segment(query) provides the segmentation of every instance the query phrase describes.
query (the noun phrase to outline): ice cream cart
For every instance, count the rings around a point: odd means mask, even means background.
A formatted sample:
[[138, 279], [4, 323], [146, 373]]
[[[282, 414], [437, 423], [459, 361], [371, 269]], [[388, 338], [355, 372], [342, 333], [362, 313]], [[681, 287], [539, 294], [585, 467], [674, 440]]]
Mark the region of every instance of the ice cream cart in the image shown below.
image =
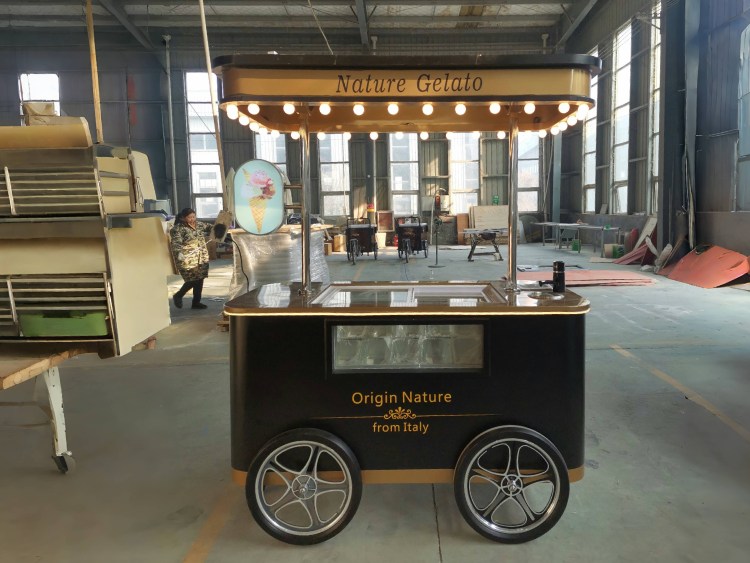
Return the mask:
[[345, 230], [347, 259], [354, 264], [356, 263], [356, 258], [366, 253], [369, 255], [371, 251], [377, 261], [378, 251], [378, 245], [376, 237], [377, 226], [371, 224], [369, 220], [365, 219], [358, 220], [348, 219]]
[[[222, 76], [222, 107], [230, 117], [243, 113], [263, 128], [300, 133], [303, 170], [303, 233], [309, 229], [310, 132], [429, 132], [495, 130], [508, 135], [509, 185], [508, 278], [484, 282], [379, 282], [312, 284], [303, 251], [303, 282], [266, 284], [225, 304], [231, 330], [231, 460], [234, 478], [244, 484], [249, 508], [261, 528], [279, 540], [295, 544], [314, 544], [331, 538], [346, 526], [358, 508], [364, 483], [453, 483], [456, 501], [465, 521], [485, 538], [513, 544], [534, 539], [553, 527], [566, 508], [570, 483], [583, 478], [585, 317], [590, 303], [570, 291], [518, 284], [516, 276], [518, 129], [555, 133], [594, 104], [589, 95], [590, 78], [599, 70], [599, 59], [578, 55], [499, 57], [315, 57], [234, 55], [215, 60], [215, 71]], [[289, 354], [289, 331], [295, 335], [295, 354]]]
[[399, 258], [403, 258], [408, 262], [410, 255], [423, 251], [425, 259], [428, 255], [427, 224], [420, 221], [420, 217], [412, 216], [396, 222], [396, 233], [398, 237], [398, 252]]

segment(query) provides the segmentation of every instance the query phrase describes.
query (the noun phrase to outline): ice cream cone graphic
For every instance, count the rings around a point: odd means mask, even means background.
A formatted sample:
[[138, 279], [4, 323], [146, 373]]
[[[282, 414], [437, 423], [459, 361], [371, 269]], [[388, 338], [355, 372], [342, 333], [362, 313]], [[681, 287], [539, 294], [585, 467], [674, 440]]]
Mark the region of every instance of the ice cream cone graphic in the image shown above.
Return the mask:
[[251, 173], [247, 171], [243, 170], [248, 190], [243, 195], [248, 198], [250, 210], [257, 230], [257, 234], [264, 234], [262, 228], [268, 205], [269, 200], [273, 199], [276, 193], [276, 189], [273, 181], [265, 171], [261, 170], [257, 170]]
[[262, 226], [268, 201], [262, 196], [255, 196], [249, 200], [250, 207], [256, 226], [258, 232], [262, 232]]

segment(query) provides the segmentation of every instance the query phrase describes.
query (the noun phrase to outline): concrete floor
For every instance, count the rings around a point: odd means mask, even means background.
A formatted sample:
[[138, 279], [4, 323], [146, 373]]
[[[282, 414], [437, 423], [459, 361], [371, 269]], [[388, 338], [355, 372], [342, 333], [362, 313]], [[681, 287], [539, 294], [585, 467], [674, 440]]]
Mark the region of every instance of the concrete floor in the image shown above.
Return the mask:
[[[439, 562], [686, 561], [746, 562], [750, 556], [750, 316], [750, 292], [729, 288], [704, 290], [652, 275], [656, 285], [631, 287], [587, 287], [576, 290], [593, 304], [587, 319], [587, 385], [586, 476], [572, 487], [566, 514], [550, 532], [531, 543], [509, 546], [487, 541], [467, 527], [458, 512], [450, 486], [366, 486], [359, 510], [348, 527], [331, 541], [313, 547], [292, 547], [261, 533], [246, 507], [243, 489], [230, 481], [228, 369], [229, 334], [215, 329], [228, 286], [231, 265], [217, 261], [206, 285], [208, 311], [173, 310], [173, 325], [158, 334], [158, 348], [104, 361], [90, 355], [71, 360], [61, 366], [69, 444], [78, 466], [63, 476], [50, 459], [50, 433], [46, 427], [20, 428], [9, 426], [43, 421], [41, 411], [27, 407], [0, 408], [0, 561], [4, 563], [235, 562]], [[435, 255], [401, 264], [392, 249], [351, 266], [341, 254], [329, 257], [331, 278], [363, 280], [496, 279], [506, 273], [506, 264], [485, 255], [468, 264], [466, 249], [440, 249], [441, 269], [430, 268]], [[639, 270], [634, 266], [589, 263], [590, 249], [578, 253], [531, 244], [518, 247], [518, 264], [549, 264], [557, 258], [586, 268]], [[2, 393], [0, 401], [29, 400], [33, 384], [25, 383]]]

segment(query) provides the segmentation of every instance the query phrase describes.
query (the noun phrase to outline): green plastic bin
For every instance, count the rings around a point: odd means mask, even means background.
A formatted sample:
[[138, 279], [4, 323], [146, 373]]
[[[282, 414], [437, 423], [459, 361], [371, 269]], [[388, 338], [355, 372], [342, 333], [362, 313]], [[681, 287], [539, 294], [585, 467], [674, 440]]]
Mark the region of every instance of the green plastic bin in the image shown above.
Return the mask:
[[71, 337], [104, 336], [109, 333], [106, 318], [106, 313], [102, 311], [65, 311], [61, 312], [54, 312], [19, 314], [19, 323], [24, 337]]

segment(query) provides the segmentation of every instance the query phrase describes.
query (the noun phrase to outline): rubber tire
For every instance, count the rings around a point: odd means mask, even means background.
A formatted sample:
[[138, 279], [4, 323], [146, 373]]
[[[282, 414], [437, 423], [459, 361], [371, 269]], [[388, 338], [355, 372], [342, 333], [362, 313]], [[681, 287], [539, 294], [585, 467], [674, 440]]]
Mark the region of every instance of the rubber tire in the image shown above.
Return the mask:
[[[523, 426], [502, 426], [490, 429], [478, 435], [468, 444], [459, 457], [454, 476], [454, 494], [460, 513], [469, 525], [482, 536], [497, 542], [512, 544], [523, 543], [538, 538], [552, 528], [561, 517], [566, 507], [569, 495], [569, 481], [567, 467], [562, 456], [553, 443], [540, 433]], [[523, 440], [544, 451], [550, 459], [559, 477], [559, 495], [553, 506], [547, 507], [548, 514], [540, 524], [527, 531], [512, 531], [508, 532], [490, 528], [486, 523], [475, 514], [465, 486], [465, 477], [476, 457], [485, 449], [499, 441], [510, 439]]]
[[[245, 489], [248, 506], [253, 517], [260, 527], [271, 536], [283, 542], [296, 545], [311, 545], [323, 542], [333, 537], [346, 527], [358, 509], [362, 493], [362, 483], [360, 466], [354, 454], [344, 441], [329, 432], [313, 428], [301, 428], [285, 432], [274, 437], [261, 448], [251, 463], [248, 471]], [[346, 465], [351, 481], [351, 494], [348, 505], [333, 526], [316, 534], [305, 535], [290, 533], [270, 523], [268, 517], [261, 507], [255, 493], [255, 485], [258, 473], [271, 455], [280, 448], [295, 442], [305, 442], [321, 445], [334, 451]]]

